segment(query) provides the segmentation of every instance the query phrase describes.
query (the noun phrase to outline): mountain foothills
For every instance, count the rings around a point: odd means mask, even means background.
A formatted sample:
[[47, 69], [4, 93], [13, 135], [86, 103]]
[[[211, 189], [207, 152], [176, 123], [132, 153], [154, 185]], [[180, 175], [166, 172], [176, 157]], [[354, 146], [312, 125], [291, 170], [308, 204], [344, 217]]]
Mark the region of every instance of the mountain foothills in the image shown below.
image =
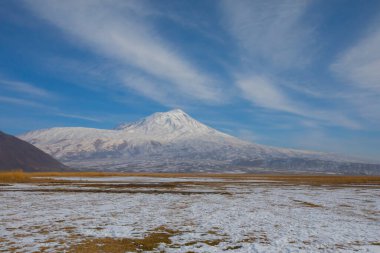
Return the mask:
[[0, 131], [0, 170], [8, 170], [21, 169], [27, 171], [40, 171], [61, 170], [66, 169], [66, 166], [56, 160], [41, 150], [30, 144], [13, 136], [4, 133]]
[[336, 155], [324, 153], [271, 147], [256, 144], [244, 141], [211, 128], [197, 121], [181, 110], [177, 109], [167, 112], [160, 112], [133, 123], [121, 125], [111, 130], [77, 127], [63, 127], [32, 131], [18, 137], [36, 146], [57, 159], [73, 168], [109, 171], [138, 171], [161, 172], [251, 172], [299, 172], [353, 174], [380, 174], [380, 165], [368, 163]]

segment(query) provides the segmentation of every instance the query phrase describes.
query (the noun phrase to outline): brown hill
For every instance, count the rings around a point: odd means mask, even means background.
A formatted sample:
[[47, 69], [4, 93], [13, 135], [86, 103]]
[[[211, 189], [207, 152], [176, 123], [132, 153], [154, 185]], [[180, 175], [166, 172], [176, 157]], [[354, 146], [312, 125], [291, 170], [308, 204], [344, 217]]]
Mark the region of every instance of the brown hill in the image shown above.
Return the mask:
[[4, 133], [0, 131], [0, 171], [8, 170], [21, 169], [25, 171], [56, 171], [61, 170], [67, 168], [67, 167], [44, 152], [31, 144], [15, 137]]

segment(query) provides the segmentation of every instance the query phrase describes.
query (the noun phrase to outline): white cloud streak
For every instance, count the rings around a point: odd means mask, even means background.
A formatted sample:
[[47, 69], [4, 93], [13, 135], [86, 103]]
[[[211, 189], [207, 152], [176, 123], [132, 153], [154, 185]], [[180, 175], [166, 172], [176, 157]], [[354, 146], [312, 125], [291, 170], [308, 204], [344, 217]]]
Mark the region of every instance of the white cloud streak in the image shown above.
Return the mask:
[[273, 81], [263, 76], [258, 76], [252, 75], [250, 76], [238, 77], [236, 82], [241, 91], [243, 97], [258, 107], [266, 108], [272, 110], [285, 112], [311, 119], [317, 120], [328, 125], [338, 125], [353, 129], [359, 129], [360, 125], [347, 117], [342, 113], [338, 113], [333, 111], [323, 111], [314, 109], [300, 102], [290, 98], [285, 92], [275, 85]]
[[240, 64], [235, 71], [235, 85], [240, 90], [241, 96], [256, 106], [275, 111], [288, 113], [313, 120], [314, 125], [317, 121], [320, 125], [336, 125], [354, 129], [360, 128], [360, 124], [348, 117], [343, 113], [333, 109], [329, 111], [320, 110], [317, 105], [313, 107], [311, 103], [303, 103], [300, 97], [293, 97], [288, 95], [295, 91], [321, 100], [326, 99], [321, 94], [308, 88], [294, 84], [276, 75], [277, 70], [283, 71], [289, 69], [299, 69], [311, 62], [315, 52], [315, 29], [305, 24], [304, 16], [307, 11], [311, 1], [295, 0], [278, 1], [274, 0], [265, 1], [253, 0], [243, 0], [235, 1], [223, 0], [222, 9], [225, 16], [226, 26], [238, 43], [238, 48], [241, 60]]
[[284, 94], [281, 90], [277, 87], [268, 79], [262, 76], [251, 76], [243, 78], [237, 78], [237, 85], [241, 90], [244, 97], [252, 102], [258, 106], [276, 110], [299, 114], [300, 113], [288, 98]]
[[350, 84], [361, 89], [373, 91], [380, 94], [380, 28], [377, 21], [376, 26], [375, 24], [376, 29], [371, 29], [365, 37], [361, 39], [353, 46], [340, 55], [336, 61], [331, 65], [331, 69], [342, 78], [349, 81]]
[[79, 119], [87, 121], [100, 122], [101, 122], [101, 120], [97, 118], [93, 117], [86, 116], [75, 114], [59, 113], [55, 114], [55, 115], [67, 118]]
[[[84, 120], [86, 121], [101, 122], [101, 120], [97, 118], [93, 117], [80, 115], [76, 114], [64, 113], [60, 111], [61, 110], [55, 107], [51, 106], [50, 106], [26, 99], [7, 96], [0, 96], [0, 104], [10, 104], [25, 107], [29, 109], [31, 108], [36, 109], [45, 113], [67, 118], [72, 118]], [[34, 94], [33, 91], [32, 94]]]
[[24, 82], [20, 81], [8, 80], [4, 79], [0, 79], [0, 87], [5, 89], [14, 91], [28, 95], [41, 97], [48, 98], [56, 97], [52, 93], [44, 89], [37, 87], [36, 86], [29, 83]]
[[308, 1], [254, 1], [246, 0], [232, 1], [226, 0], [222, 2], [222, 9], [226, 20], [227, 28], [235, 38], [238, 43], [241, 59], [241, 64], [240, 69], [236, 70], [236, 74], [235, 83], [244, 98], [250, 101], [257, 106], [274, 110], [283, 111], [299, 115], [305, 115], [303, 111], [299, 110], [285, 92], [266, 76], [264, 74], [258, 75], [259, 70], [254, 67], [258, 62], [262, 62], [270, 68], [276, 67], [283, 68], [287, 68], [292, 66], [296, 63], [304, 62], [305, 56], [303, 52], [310, 38], [311, 31], [298, 22], [308, 5]]
[[147, 78], [140, 75], [129, 75], [125, 77], [124, 82], [127, 86], [135, 90], [139, 93], [154, 100], [154, 101], [158, 102], [162, 104], [169, 105], [170, 101], [174, 101], [176, 99], [168, 99], [170, 95], [168, 91], [164, 89], [160, 89], [159, 85], [152, 80], [150, 80]]
[[255, 57], [256, 60], [263, 61], [277, 67], [299, 67], [307, 63], [310, 59], [309, 55], [312, 53], [310, 46], [313, 42], [312, 37], [314, 32], [312, 28], [306, 26], [301, 20], [308, 6], [310, 1], [302, 0], [288, 0], [284, 1], [270, 0], [266, 1], [256, 0], [237, 0], [239, 1], [224, 0], [222, 3], [222, 9], [225, 15], [228, 30], [236, 37], [245, 55], [249, 53], [250, 57]]
[[17, 98], [5, 96], [0, 96], [0, 103], [4, 103], [18, 105], [22, 106], [35, 107], [42, 107], [44, 106], [40, 104], [35, 102], [24, 99]]
[[342, 52], [330, 66], [331, 71], [339, 78], [343, 81], [346, 88], [344, 93], [347, 101], [356, 113], [373, 128], [378, 129], [380, 125], [380, 46], [380, 28], [379, 26], [380, 16], [377, 16], [367, 30], [362, 38], [359, 38], [353, 45]]
[[[125, 65], [126, 69], [135, 68], [138, 73], [144, 73], [148, 80], [155, 80], [153, 89], [157, 90], [157, 94], [150, 92], [145, 85], [138, 85], [131, 83], [124, 84], [153, 99], [161, 101], [163, 97], [168, 98], [165, 94], [187, 96], [204, 102], [217, 103], [222, 102], [222, 95], [214, 80], [196, 68], [182, 56], [171, 45], [160, 38], [151, 25], [145, 18], [148, 12], [148, 6], [144, 6], [141, 1], [106, 1], [94, 0], [90, 1], [78, 0], [67, 0], [63, 1], [51, 0], [26, 0], [27, 6], [39, 16], [47, 20], [67, 33], [73, 39], [98, 54], [115, 60]], [[126, 70], [124, 76], [130, 75], [131, 73]], [[117, 72], [123, 72], [122, 68]], [[133, 76], [137, 72], [132, 72]]]

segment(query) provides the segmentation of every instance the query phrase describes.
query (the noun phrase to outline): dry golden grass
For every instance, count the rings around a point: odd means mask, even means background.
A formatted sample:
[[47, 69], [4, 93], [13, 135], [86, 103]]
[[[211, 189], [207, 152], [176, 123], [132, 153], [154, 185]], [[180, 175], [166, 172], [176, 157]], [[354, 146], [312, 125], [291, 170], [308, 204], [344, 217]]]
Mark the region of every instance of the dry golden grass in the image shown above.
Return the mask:
[[122, 176], [128, 176], [127, 173], [119, 172], [93, 172], [90, 171], [86, 172], [33, 172], [27, 173], [33, 177], [103, 177]]
[[52, 182], [56, 182], [60, 180], [51, 179], [51, 177], [58, 177], [56, 178], [63, 177], [101, 177], [124, 176], [129, 176], [125, 173], [121, 173], [95, 172], [25, 172], [21, 170], [13, 170], [9, 171], [0, 171], [0, 183], [16, 183], [39, 182], [45, 182], [47, 183]]
[[169, 178], [180, 178], [184, 177], [191, 178], [215, 178], [244, 181], [245, 180], [267, 180], [274, 181], [277, 183], [319, 185], [340, 185], [355, 184], [380, 185], [380, 176], [356, 176], [334, 175], [307, 175], [285, 174], [220, 174], [198, 173], [139, 173], [117, 172], [33, 172], [11, 171], [9, 172], [0, 172], [0, 183], [25, 182], [59, 182], [59, 180], [50, 179], [53, 177], [57, 178], [62, 177], [144, 177]]
[[292, 183], [299, 184], [324, 185], [332, 185], [353, 184], [371, 184], [380, 185], [380, 176], [357, 176], [335, 175], [268, 175], [263, 177], [269, 180], [279, 181]]
[[152, 251], [157, 248], [161, 243], [168, 244], [172, 243], [170, 237], [176, 234], [178, 232], [173, 230], [167, 229], [163, 227], [159, 227], [143, 238], [142, 239], [136, 238], [91, 238], [87, 239], [76, 245], [71, 246], [68, 250], [68, 252], [75, 253], [81, 252], [82, 253], [92, 253], [96, 252], [109, 253], [140, 252]]
[[30, 182], [31, 180], [31, 179], [30, 175], [27, 174], [20, 170], [16, 170], [18, 171], [0, 172], [0, 182], [5, 183], [17, 183]]
[[103, 177], [120, 176], [124, 176], [124, 173], [114, 173], [92, 172], [25, 172], [21, 170], [15, 170], [13, 171], [6, 171], [0, 172], [0, 183], [21, 183], [34, 182], [38, 183], [39, 182], [43, 183], [56, 182], [60, 182], [57, 180], [51, 179], [51, 177], [58, 177], [56, 178], [63, 177]]

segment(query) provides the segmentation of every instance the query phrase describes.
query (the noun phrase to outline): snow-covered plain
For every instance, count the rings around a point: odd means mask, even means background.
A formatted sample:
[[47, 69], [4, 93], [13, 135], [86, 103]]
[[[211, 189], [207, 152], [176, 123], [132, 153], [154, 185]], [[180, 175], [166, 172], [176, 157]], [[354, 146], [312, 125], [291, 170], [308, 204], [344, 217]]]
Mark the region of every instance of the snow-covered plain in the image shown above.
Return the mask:
[[[380, 188], [371, 186], [361, 187], [318, 187], [314, 186], [249, 182], [220, 181], [207, 184], [205, 179], [192, 182], [186, 178], [179, 186], [164, 192], [150, 192], [148, 187], [139, 188], [133, 192], [112, 191], [112, 182], [100, 181], [108, 186], [100, 191], [90, 191], [95, 187], [75, 185], [44, 185], [18, 184], [11, 186], [0, 186], [0, 251], [29, 252], [45, 250], [45, 252], [64, 252], [69, 246], [90, 237], [138, 238], [161, 226], [177, 231], [171, 238], [172, 244], [162, 246], [154, 252], [233, 252], [380, 252]], [[162, 183], [162, 179], [149, 178], [140, 181]], [[163, 183], [180, 182], [179, 178], [165, 179]], [[81, 192], [59, 191], [66, 189], [75, 189], [75, 187], [85, 190]], [[123, 178], [118, 178], [118, 184]], [[57, 191], [47, 191], [53, 188]], [[38, 189], [42, 191], [32, 191]]]

